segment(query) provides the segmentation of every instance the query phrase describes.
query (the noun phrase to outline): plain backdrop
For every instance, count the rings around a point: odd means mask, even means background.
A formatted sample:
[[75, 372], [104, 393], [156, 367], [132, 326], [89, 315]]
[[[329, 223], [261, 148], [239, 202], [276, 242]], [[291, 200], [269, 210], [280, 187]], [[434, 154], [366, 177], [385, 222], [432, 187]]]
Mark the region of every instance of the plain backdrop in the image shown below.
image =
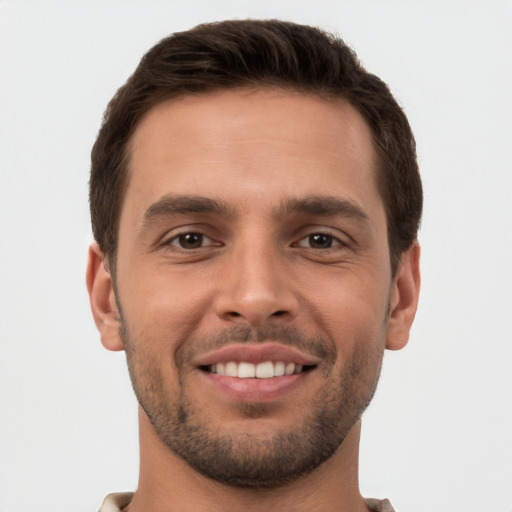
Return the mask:
[[388, 83], [406, 111], [416, 135], [426, 201], [421, 233], [423, 285], [419, 310], [410, 343], [403, 351], [386, 354], [379, 390], [364, 418], [360, 470], [361, 489], [365, 496], [389, 497], [400, 512], [483, 512], [512, 510], [512, 53], [512, 5], [511, 1], [275, 1], [3, 1], [0, 7], [0, 512], [94, 512], [108, 492], [135, 489], [138, 471], [137, 408], [127, 374], [124, 353], [109, 353], [101, 347], [89, 310], [84, 280], [87, 247], [91, 240], [87, 197], [89, 154], [108, 100], [134, 69], [143, 53], [162, 37], [206, 21], [238, 17], [274, 17], [312, 24], [337, 32], [354, 47], [365, 65]]

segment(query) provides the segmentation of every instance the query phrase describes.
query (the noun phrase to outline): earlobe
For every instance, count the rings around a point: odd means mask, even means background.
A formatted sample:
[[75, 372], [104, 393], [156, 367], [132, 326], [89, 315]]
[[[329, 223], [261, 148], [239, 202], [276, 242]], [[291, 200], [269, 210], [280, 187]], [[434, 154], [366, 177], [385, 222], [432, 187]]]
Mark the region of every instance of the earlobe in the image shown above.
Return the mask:
[[114, 290], [111, 276], [105, 267], [104, 256], [96, 242], [93, 242], [89, 248], [87, 269], [86, 274], [86, 282], [89, 295], [91, 308], [95, 323], [100, 334], [102, 344], [108, 349], [114, 351], [123, 350], [124, 346], [119, 331], [120, 324], [119, 315], [116, 304]]
[[410, 330], [416, 313], [419, 298], [420, 282], [420, 270], [419, 266], [420, 256], [420, 248], [418, 243], [414, 242], [412, 246], [402, 254], [400, 264], [392, 283], [392, 288], [390, 296], [390, 308], [388, 320], [388, 327], [386, 344], [386, 348], [392, 350], [398, 350], [404, 347], [408, 342]]

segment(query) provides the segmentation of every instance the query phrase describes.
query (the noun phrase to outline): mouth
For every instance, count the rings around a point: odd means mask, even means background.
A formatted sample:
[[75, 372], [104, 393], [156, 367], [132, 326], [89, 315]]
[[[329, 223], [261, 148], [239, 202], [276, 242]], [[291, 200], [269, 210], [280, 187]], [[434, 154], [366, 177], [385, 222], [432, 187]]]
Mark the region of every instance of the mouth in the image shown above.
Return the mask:
[[234, 361], [220, 362], [208, 365], [204, 365], [199, 367], [202, 371], [229, 377], [235, 377], [241, 379], [248, 379], [252, 378], [261, 379], [270, 379], [280, 377], [300, 374], [314, 369], [317, 365], [307, 365], [297, 364], [293, 362], [277, 361], [268, 360], [256, 364], [248, 361]]
[[306, 389], [302, 384], [309, 380], [308, 376], [313, 374], [320, 363], [318, 358], [301, 352], [291, 347], [276, 343], [269, 342], [261, 344], [246, 343], [230, 345], [207, 355], [196, 361], [195, 365], [204, 379], [214, 390], [233, 399], [237, 402], [269, 402], [282, 398], [297, 389]]

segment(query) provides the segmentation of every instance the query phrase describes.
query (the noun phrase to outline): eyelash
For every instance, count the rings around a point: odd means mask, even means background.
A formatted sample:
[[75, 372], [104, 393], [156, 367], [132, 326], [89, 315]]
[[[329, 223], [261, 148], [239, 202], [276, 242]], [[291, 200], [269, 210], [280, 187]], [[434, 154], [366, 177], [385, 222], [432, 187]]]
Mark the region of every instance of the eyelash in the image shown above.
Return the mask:
[[[317, 250], [329, 250], [334, 249], [337, 247], [344, 247], [348, 244], [345, 243], [339, 238], [328, 232], [319, 231], [317, 232], [312, 232], [307, 235], [299, 240], [294, 246], [302, 247], [306, 247], [310, 249]], [[313, 237], [323, 237], [328, 240], [330, 246], [326, 247], [313, 247], [310, 245], [303, 245], [302, 242], [307, 241], [311, 244]]]
[[[206, 235], [198, 231], [189, 231], [185, 232], [179, 233], [166, 241], [164, 245], [169, 246], [173, 246], [185, 251], [191, 251], [199, 249], [210, 246], [220, 246], [221, 244], [216, 242]], [[180, 245], [184, 238], [191, 235], [194, 235], [200, 238], [200, 247], [186, 248]], [[205, 239], [210, 242], [206, 245], [202, 245]]]
[[[215, 241], [200, 231], [187, 231], [175, 235], [166, 241], [164, 245], [169, 246], [173, 246], [185, 251], [191, 251], [211, 246], [220, 246], [222, 244]], [[335, 236], [327, 232], [320, 231], [316, 232], [312, 232], [302, 238], [297, 242], [291, 245], [294, 247], [303, 247], [315, 250], [331, 250], [337, 247], [345, 247], [347, 244]], [[183, 242], [185, 242], [185, 238], [192, 235], [198, 237], [200, 246], [189, 248], [183, 247]], [[315, 243], [312, 240], [313, 237], [324, 237], [324, 240], [329, 243], [328, 247], [313, 247], [310, 245], [303, 244], [304, 241], [311, 243]]]

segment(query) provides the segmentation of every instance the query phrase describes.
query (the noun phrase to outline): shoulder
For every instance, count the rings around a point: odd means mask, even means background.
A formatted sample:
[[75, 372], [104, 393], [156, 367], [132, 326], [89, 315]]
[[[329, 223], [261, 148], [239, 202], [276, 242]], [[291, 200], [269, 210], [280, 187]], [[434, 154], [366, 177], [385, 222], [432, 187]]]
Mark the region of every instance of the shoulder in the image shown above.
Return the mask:
[[133, 492], [125, 492], [123, 493], [113, 493], [106, 496], [98, 512], [121, 512], [122, 508], [129, 504], [133, 497]]
[[396, 512], [388, 499], [380, 500], [371, 498], [367, 498], [365, 501], [368, 507], [374, 512]]
[[[124, 493], [113, 493], [106, 496], [98, 512], [120, 512], [124, 506], [130, 503], [133, 497], [133, 492], [126, 492]], [[373, 512], [395, 512], [395, 510], [388, 499], [381, 500], [369, 498], [364, 500]]]

